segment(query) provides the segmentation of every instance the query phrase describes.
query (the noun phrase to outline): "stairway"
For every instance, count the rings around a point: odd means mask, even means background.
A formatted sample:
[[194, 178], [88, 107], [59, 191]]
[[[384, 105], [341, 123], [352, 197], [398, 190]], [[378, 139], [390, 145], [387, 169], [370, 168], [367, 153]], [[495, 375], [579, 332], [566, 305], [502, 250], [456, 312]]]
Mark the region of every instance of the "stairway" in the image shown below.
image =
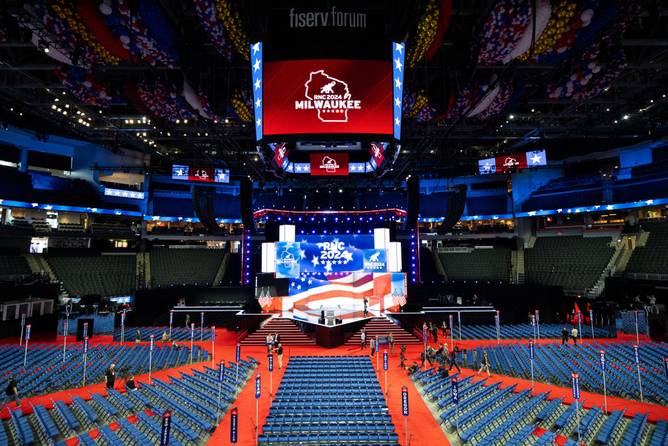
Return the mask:
[[273, 334], [278, 333], [280, 336], [281, 345], [311, 345], [316, 344], [314, 340], [299, 329], [291, 319], [274, 317], [267, 322], [258, 330], [250, 334], [240, 342], [243, 345], [266, 345], [266, 338], [268, 334]]
[[[366, 330], [368, 344], [369, 336], [375, 336], [384, 337], [392, 333], [396, 347], [402, 344], [421, 344], [422, 342], [416, 337], [388, 319], [384, 317], [374, 317], [362, 327]], [[360, 343], [361, 329], [346, 341], [345, 345], [354, 345], [358, 346]]]

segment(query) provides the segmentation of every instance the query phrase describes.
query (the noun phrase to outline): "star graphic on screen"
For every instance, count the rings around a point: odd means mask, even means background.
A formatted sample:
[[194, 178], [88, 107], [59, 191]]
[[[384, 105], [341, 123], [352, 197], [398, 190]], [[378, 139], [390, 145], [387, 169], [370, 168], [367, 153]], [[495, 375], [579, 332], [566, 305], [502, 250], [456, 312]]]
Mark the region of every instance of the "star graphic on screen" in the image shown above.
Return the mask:
[[400, 79], [398, 77], [396, 78], [395, 79], [395, 87], [397, 88], [401, 88], [402, 83]]
[[483, 167], [483, 170], [487, 172], [490, 171], [492, 166], [491, 163], [487, 162], [484, 163], [482, 167]]
[[345, 263], [352, 261], [353, 254], [349, 251], [344, 251], [342, 255], [345, 260]]
[[318, 260], [317, 256], [313, 256], [311, 263], [312, 263], [314, 267], [318, 265], [319, 264], [319, 260]]
[[259, 59], [256, 59], [253, 65], [253, 69], [254, 71], [258, 71], [260, 68], [260, 63], [261, 63]]
[[300, 259], [305, 259], [306, 257], [305, 250], [300, 249], [299, 251]]
[[255, 106], [256, 108], [260, 108], [261, 106], [261, 102], [263, 102], [259, 99], [258, 98], [255, 102]]
[[396, 126], [400, 125], [400, 120], [397, 116], [397, 118], [395, 118], [395, 124]]
[[403, 66], [400, 59], [398, 58], [397, 58], [394, 60], [395, 64], [395, 68], [400, 71], [402, 71], [401, 70]]
[[307, 282], [308, 285], [311, 285], [313, 282], [312, 278], [311, 280], [310, 278]]
[[252, 45], [252, 47], [253, 55], [260, 51], [260, 43], [258, 42]]
[[329, 273], [332, 271], [332, 263], [329, 261], [327, 261], [325, 265], [325, 271]]
[[401, 99], [397, 97], [396, 99], [395, 97], [395, 106], [397, 107], [401, 107]]
[[542, 159], [540, 155], [536, 152], [535, 152], [531, 158], [530, 157], [532, 164], [540, 164], [542, 161]]
[[261, 81], [260, 79], [256, 79], [254, 86], [254, 87], [256, 90], [260, 89], [261, 85]]
[[262, 118], [258, 118], [256, 121], [256, 125], [257, 127], [261, 127], [262, 120], [260, 119]]
[[403, 44], [399, 43], [395, 43], [395, 51], [396, 51], [401, 54], [403, 52], [403, 48], [404, 48]]
[[301, 290], [302, 286], [301, 285], [297, 285], [296, 289], [297, 288], [299, 290]]

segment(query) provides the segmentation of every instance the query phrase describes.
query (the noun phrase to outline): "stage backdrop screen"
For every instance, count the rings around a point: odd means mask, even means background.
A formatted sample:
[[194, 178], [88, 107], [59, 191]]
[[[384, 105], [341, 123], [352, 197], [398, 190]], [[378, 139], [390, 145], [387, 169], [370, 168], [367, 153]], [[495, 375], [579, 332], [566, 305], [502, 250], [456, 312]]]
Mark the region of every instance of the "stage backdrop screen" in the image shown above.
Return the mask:
[[392, 66], [390, 61], [330, 59], [310, 59], [285, 61], [265, 62], [263, 73], [263, 117], [264, 135], [317, 134], [376, 134], [391, 135], [393, 131], [393, 101]]
[[294, 242], [276, 242], [276, 277], [286, 277], [295, 278], [305, 274], [334, 274], [348, 272], [387, 272], [387, 256], [385, 250], [374, 249], [374, 240], [372, 235], [303, 235]]

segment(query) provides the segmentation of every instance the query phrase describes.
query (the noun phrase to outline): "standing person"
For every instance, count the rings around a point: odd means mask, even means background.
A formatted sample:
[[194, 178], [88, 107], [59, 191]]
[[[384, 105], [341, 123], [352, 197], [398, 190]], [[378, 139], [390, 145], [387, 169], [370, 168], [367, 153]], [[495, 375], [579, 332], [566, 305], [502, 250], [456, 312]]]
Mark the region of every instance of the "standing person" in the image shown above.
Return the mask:
[[140, 343], [141, 341], [141, 331], [138, 329], [136, 330], [135, 343]]
[[21, 407], [21, 402], [19, 398], [18, 386], [16, 381], [14, 378], [10, 378], [7, 387], [5, 391], [6, 395], [6, 400], [5, 405], [12, 399], [16, 402], [16, 407]]
[[447, 338], [447, 325], [445, 320], [443, 320], [441, 326], [441, 333], [443, 337], [443, 338]]
[[115, 380], [116, 374], [115, 369], [115, 365], [116, 364], [112, 363], [105, 373], [105, 378], [106, 388], [109, 389], [113, 389], [114, 387]]
[[270, 332], [266, 337], [266, 343], [268, 351], [269, 352], [271, 352], [273, 341], [273, 336]]
[[364, 314], [363, 312], [364, 317], [368, 316], [368, 298], [365, 296], [363, 300], [364, 310]]
[[280, 334], [275, 332], [273, 340], [274, 347], [277, 347], [278, 344], [280, 344]]
[[188, 328], [190, 327], [190, 315], [188, 314], [186, 314], [185, 321], [185, 327]]
[[276, 348], [279, 370], [282, 369], [283, 355], [283, 347], [281, 343], [279, 342]]
[[461, 369], [458, 364], [457, 361], [457, 355], [460, 351], [459, 347], [455, 346], [453, 351], [451, 355], [450, 354], [449, 365], [449, 371], [452, 370], [453, 365], [458, 371], [458, 373], [461, 373]]
[[573, 328], [571, 331], [571, 335], [574, 345], [576, 345], [577, 344], [578, 332], [577, 328], [573, 327]]
[[162, 342], [164, 343], [168, 342], [169, 338], [167, 331], [163, 331], [162, 338]]
[[404, 352], [402, 350], [400, 353], [400, 366], [404, 371], [406, 368], [405, 362], [406, 360], [406, 356]]
[[490, 362], [488, 356], [488, 352], [485, 350], [482, 357], [480, 369], [478, 370], [477, 375], [479, 375], [485, 369], [489, 378], [491, 376], [490, 371]]
[[394, 345], [394, 338], [392, 333], [389, 333], [388, 337], [388, 341], [390, 349], [390, 353], [393, 353]]
[[430, 323], [430, 327], [432, 334], [435, 343], [438, 343], [438, 329], [437, 325], [432, 322]]
[[365, 329], [362, 329], [360, 337], [361, 349], [364, 350], [366, 346], [366, 334]]
[[563, 327], [561, 333], [562, 342], [560, 343], [563, 345], [568, 343], [568, 339], [569, 335], [568, 331], [566, 327]]
[[370, 340], [371, 355], [372, 357], [375, 353], [376, 347], [376, 341], [374, 337], [372, 336]]

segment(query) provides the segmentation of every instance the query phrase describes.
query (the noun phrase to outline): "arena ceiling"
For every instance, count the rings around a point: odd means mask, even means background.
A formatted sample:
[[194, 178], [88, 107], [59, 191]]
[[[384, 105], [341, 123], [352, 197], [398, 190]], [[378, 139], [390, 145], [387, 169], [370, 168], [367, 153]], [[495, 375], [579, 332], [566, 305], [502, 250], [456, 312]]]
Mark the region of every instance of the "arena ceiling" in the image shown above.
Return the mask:
[[[561, 61], [535, 63], [516, 59], [506, 63], [480, 63], [476, 51], [480, 35], [496, 2], [487, 0], [421, 1], [405, 2], [368, 2], [385, 13], [385, 34], [402, 37], [410, 44], [420, 39], [430, 7], [452, 4], [448, 27], [430, 60], [421, 60], [406, 71], [405, 92], [426, 100], [431, 112], [425, 119], [404, 118], [401, 154], [395, 167], [397, 177], [408, 172], [444, 175], [473, 173], [476, 159], [521, 148], [545, 147], [554, 159], [632, 143], [668, 134], [668, 8], [659, 0], [643, 0], [636, 9], [625, 10], [628, 15], [616, 19], [625, 23], [607, 38], [594, 61], [611, 72], [609, 85], [599, 93], [584, 98], [550, 97], [550, 86], [566, 85], [570, 73], [576, 73], [586, 47]], [[42, 135], [61, 134], [108, 145], [152, 152], [156, 167], [168, 165], [175, 160], [221, 164], [259, 178], [268, 177], [269, 167], [258, 158], [252, 123], [244, 122], [233, 106], [235, 96], [250, 86], [250, 63], [232, 48], [229, 60], [210, 42], [194, 7], [199, 1], [155, 0], [175, 34], [178, 63], [151, 64], [141, 60], [116, 65], [103, 63], [90, 67], [94, 87], [99, 83], [114, 100], [102, 108], [87, 104], [66, 87], [55, 71], [64, 66], [43, 52], [48, 42], [40, 30], [26, 28], [25, 3], [65, 5], [78, 12], [82, 1], [29, 2], [5, 1], [0, 15], [0, 113], [3, 123], [33, 129]], [[150, 110], [138, 108], [128, 89], [146, 82], [181, 86], [185, 80], [205, 96], [218, 119], [164, 120], [151, 115]], [[499, 113], [482, 120], [460, 112], [443, 119], [462, 93], [485, 85], [490, 89], [502, 84], [512, 86], [514, 100]], [[238, 15], [232, 26], [243, 31], [249, 40], [262, 38], [269, 15], [264, 1], [221, 1]], [[613, 67], [621, 49], [626, 63], [617, 74]], [[569, 1], [551, 1], [553, 12]], [[575, 4], [605, 2], [571, 0]], [[105, 2], [90, 1], [96, 8]]]

